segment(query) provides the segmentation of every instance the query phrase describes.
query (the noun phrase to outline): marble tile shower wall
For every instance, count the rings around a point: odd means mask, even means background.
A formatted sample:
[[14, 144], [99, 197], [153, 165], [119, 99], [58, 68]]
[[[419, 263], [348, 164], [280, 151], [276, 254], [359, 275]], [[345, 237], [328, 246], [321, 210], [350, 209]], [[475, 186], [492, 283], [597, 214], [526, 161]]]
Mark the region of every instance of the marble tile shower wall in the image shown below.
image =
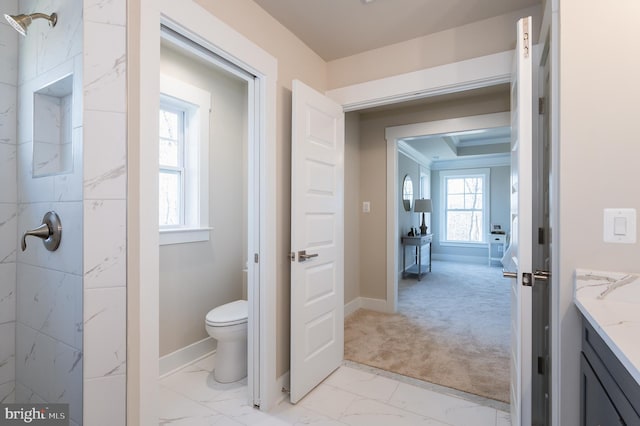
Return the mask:
[[[125, 424], [126, 374], [126, 63], [126, 0], [7, 0], [2, 2], [2, 13], [56, 11], [60, 17], [57, 27], [51, 30], [44, 21], [35, 21], [23, 39], [3, 20], [0, 26], [0, 278], [0, 402], [55, 400], [68, 400], [71, 404], [72, 425]], [[70, 173], [32, 178], [33, 134], [33, 91], [69, 74], [74, 76], [72, 121], [73, 143], [73, 166]], [[57, 252], [47, 252], [38, 240], [30, 239], [25, 253], [17, 251], [19, 233], [39, 224], [43, 213], [54, 209], [60, 214], [64, 228], [63, 242]]]
[[[17, 129], [16, 113], [17, 95], [17, 73], [18, 35], [6, 22], [0, 22], [0, 403], [14, 402], [15, 375], [15, 330], [16, 308], [16, 243], [17, 227], [16, 141]], [[17, 13], [17, 1], [3, 2], [3, 13]]]
[[[27, 37], [19, 37], [18, 74], [17, 199], [18, 203], [17, 229], [14, 240], [26, 230], [38, 226], [47, 211], [54, 210], [60, 216], [63, 228], [62, 241], [57, 251], [49, 252], [37, 238], [28, 238], [26, 251], [17, 251], [17, 285], [15, 341], [15, 402], [69, 402], [71, 424], [82, 424], [83, 412], [82, 388], [83, 374], [83, 263], [82, 230], [83, 222], [82, 163], [83, 137], [82, 106], [82, 31], [82, 0], [22, 0], [18, 3], [19, 13], [58, 12], [59, 20], [55, 28], [50, 28], [45, 21], [35, 20], [29, 28]], [[59, 117], [50, 117], [40, 110], [34, 115], [34, 93], [70, 74], [74, 75], [71, 114], [71, 129], [73, 141], [73, 167], [66, 173], [34, 177], [34, 130], [48, 122], [60, 126]]]
[[84, 421], [86, 425], [97, 426], [126, 425], [126, 181], [127, 124], [126, 117], [126, 0], [84, 0], [84, 79], [83, 86], [84, 108], [84, 171], [83, 204], [84, 230], [83, 234], [84, 286]]

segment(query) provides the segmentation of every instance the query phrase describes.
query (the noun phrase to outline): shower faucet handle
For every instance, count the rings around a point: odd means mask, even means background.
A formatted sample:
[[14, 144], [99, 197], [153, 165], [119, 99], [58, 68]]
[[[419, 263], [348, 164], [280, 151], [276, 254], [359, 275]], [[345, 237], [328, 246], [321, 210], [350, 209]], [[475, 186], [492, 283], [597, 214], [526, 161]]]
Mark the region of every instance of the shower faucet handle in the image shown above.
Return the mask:
[[40, 226], [32, 230], [29, 230], [25, 232], [22, 238], [21, 245], [22, 251], [26, 251], [26, 236], [34, 236], [42, 239], [45, 246], [49, 251], [55, 251], [59, 246], [61, 238], [62, 227], [58, 215], [52, 211], [48, 211], [45, 215]]

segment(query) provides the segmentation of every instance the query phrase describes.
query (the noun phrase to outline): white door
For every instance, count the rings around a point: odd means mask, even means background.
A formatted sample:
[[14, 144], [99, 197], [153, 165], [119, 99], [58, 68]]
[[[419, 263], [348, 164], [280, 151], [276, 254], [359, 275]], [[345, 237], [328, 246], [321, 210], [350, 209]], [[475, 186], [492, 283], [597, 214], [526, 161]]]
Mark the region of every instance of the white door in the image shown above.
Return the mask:
[[511, 298], [511, 420], [513, 425], [531, 426], [532, 352], [532, 290], [531, 285], [533, 281], [532, 270], [533, 243], [532, 239], [533, 155], [533, 135], [532, 114], [533, 90], [532, 67], [533, 45], [530, 41], [531, 16], [517, 21], [517, 41], [511, 87], [511, 111], [512, 117], [511, 140], [511, 242], [504, 260], [505, 271], [517, 272], [517, 276], [511, 280]]
[[296, 403], [340, 365], [343, 359], [344, 345], [344, 173], [344, 115], [342, 107], [299, 81], [295, 80], [293, 86], [292, 120], [291, 213], [291, 333], [290, 399], [292, 403]]

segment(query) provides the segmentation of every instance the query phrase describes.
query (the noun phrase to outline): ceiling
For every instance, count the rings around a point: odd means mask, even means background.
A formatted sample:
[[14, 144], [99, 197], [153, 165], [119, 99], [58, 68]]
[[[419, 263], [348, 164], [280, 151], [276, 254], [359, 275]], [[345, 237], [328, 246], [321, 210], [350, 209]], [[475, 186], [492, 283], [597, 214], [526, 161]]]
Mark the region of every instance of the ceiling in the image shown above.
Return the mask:
[[261, 7], [292, 32], [327, 62], [329, 61], [441, 31], [539, 4], [542, 0], [375, 0], [371, 1], [359, 0], [253, 0]]
[[483, 157], [495, 157], [499, 155], [504, 156], [510, 152], [510, 127], [500, 127], [498, 128], [482, 129], [470, 131], [425, 136], [405, 139], [404, 142], [424, 156], [428, 160], [432, 163], [462, 159], [472, 157], [476, 158]]
[[[540, 0], [314, 0], [253, 0], [262, 8], [292, 32], [326, 61], [348, 56], [456, 27], [539, 4]], [[509, 152], [510, 129], [506, 127], [469, 132], [427, 136], [403, 141], [409, 146], [419, 152], [431, 162], [436, 163], [471, 157], [505, 155]], [[427, 104], [448, 101], [471, 94], [467, 92], [439, 97], [421, 99], [408, 103], [390, 105], [358, 111], [362, 114], [388, 112], [395, 109], [417, 107]], [[488, 93], [504, 92], [508, 96], [508, 85], [501, 85], [484, 89]]]

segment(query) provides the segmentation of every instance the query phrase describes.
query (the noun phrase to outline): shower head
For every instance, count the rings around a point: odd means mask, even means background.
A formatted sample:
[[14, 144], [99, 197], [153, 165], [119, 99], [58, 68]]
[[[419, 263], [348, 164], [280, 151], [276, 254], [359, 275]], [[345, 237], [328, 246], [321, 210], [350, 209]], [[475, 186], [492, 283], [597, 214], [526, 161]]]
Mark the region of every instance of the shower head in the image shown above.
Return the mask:
[[34, 19], [39, 19], [39, 18], [48, 20], [51, 27], [55, 27], [57, 20], [57, 14], [53, 12], [50, 16], [42, 13], [34, 13], [32, 14], [26, 14], [12, 15], [4, 14], [4, 16], [14, 29], [19, 32], [22, 36], [26, 36], [27, 29]]

